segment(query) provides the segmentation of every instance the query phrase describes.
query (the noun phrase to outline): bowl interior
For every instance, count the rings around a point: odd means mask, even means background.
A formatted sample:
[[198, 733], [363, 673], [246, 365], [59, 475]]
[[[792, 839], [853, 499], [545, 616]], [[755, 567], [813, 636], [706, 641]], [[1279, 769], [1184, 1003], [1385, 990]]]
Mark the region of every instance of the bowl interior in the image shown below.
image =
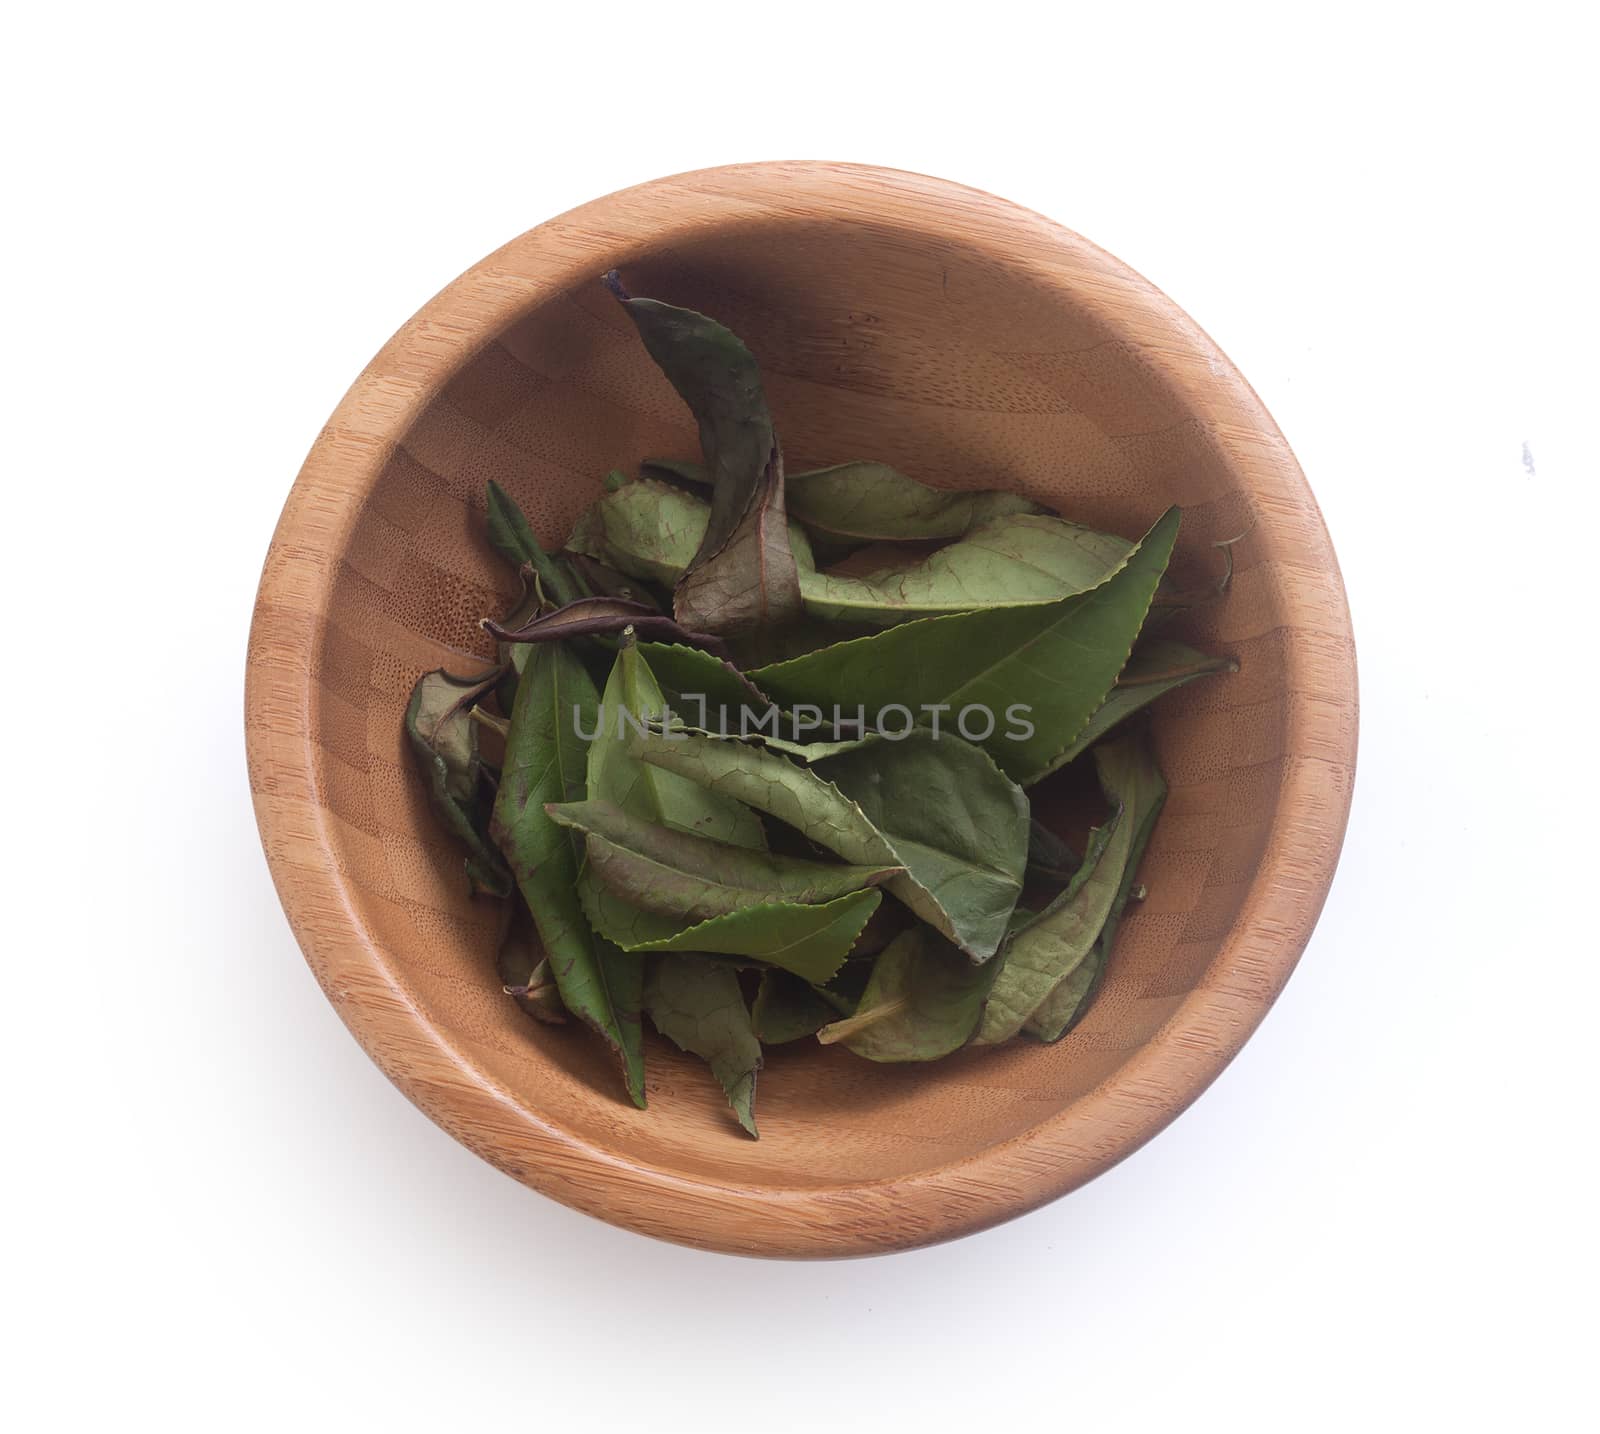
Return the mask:
[[1110, 330], [1093, 308], [1020, 255], [1014, 264], [885, 222], [816, 222], [764, 213], [680, 232], [614, 255], [632, 291], [697, 307], [727, 322], [757, 353], [791, 471], [856, 457], [877, 458], [936, 485], [1016, 489], [1089, 524], [1136, 537], [1172, 501], [1186, 510], [1175, 569], [1197, 585], [1220, 570], [1212, 542], [1244, 534], [1230, 596], [1186, 617], [1182, 636], [1240, 659], [1238, 675], [1201, 683], [1158, 704], [1154, 729], [1171, 796], [1143, 868], [1149, 899], [1129, 912], [1100, 995], [1080, 1027], [1054, 1047], [1024, 1041], [916, 1067], [881, 1067], [809, 1041], [772, 1050], [759, 1084], [760, 1142], [739, 1134], [708, 1071], [651, 1035], [648, 1113], [632, 1110], [601, 1044], [579, 1029], [536, 1026], [500, 993], [494, 974], [495, 913], [467, 896], [459, 853], [437, 830], [401, 736], [401, 714], [417, 674], [490, 654], [476, 621], [507, 606], [515, 583], [483, 539], [485, 479], [498, 479], [524, 506], [544, 542], [558, 544], [614, 466], [629, 471], [644, 456], [696, 456], [693, 423], [594, 274], [498, 332], [426, 405], [380, 465], [339, 559], [311, 709], [328, 830], [362, 916], [411, 1002], [469, 1063], [516, 1101], [595, 1148], [700, 1180], [789, 1189], [866, 1183], [959, 1162], [1054, 1117], [1097, 1086], [1155, 1034], [1206, 975], [1254, 877], [1280, 803], [1292, 693], [1287, 679], [1289, 599], [1237, 458], [1134, 334]]

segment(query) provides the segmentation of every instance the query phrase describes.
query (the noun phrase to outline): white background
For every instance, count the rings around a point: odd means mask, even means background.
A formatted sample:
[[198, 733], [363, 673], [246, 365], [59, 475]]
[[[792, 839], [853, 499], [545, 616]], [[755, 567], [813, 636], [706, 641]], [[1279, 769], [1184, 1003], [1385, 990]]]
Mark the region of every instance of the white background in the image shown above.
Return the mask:
[[[1086, 1429], [1592, 1429], [1595, 1267], [1593, 826], [1597, 333], [1594, 80], [1579, 5], [1225, 7], [756, 5], [545, 7], [541, 5], [33, 6], [10, 17], [4, 47], [4, 606], [8, 668], [4, 1072], [5, 1401], [13, 1428], [277, 1427], [735, 1430], [1062, 1427]], [[511, 236], [592, 196], [685, 168], [769, 158], [848, 158], [933, 173], [988, 189], [1065, 221], [1131, 263], [1188, 309], [1250, 377], [1302, 458], [1343, 560], [1360, 650], [1363, 711], [1359, 781], [1343, 866], [1302, 968], [1245, 1053], [1166, 1135], [1088, 1188], [1027, 1219], [941, 1249], [847, 1264], [769, 1264], [695, 1253], [619, 1232], [532, 1195], [458, 1147], [397, 1095], [348, 1037], [301, 962], [270, 885], [247, 798], [240, 713], [245, 633], [266, 542], [302, 456], [344, 389], [384, 339], [451, 277]]]

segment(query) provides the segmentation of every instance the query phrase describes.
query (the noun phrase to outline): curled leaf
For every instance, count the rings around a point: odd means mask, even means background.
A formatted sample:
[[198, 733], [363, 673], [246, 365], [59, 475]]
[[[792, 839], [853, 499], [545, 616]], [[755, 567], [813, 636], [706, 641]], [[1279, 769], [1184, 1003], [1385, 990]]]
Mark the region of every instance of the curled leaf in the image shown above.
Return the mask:
[[694, 415], [712, 488], [710, 519], [689, 566], [697, 566], [723, 549], [757, 501], [776, 443], [756, 360], [744, 343], [723, 325], [695, 311], [628, 294], [614, 270], [604, 280], [635, 325], [650, 354]]
[[530, 917], [524, 904], [518, 901], [497, 958], [497, 970], [503, 988], [527, 1014], [543, 1022], [560, 1025], [565, 1022], [566, 1012], [549, 962], [538, 948]]
[[[1055, 1039], [1079, 1010], [1104, 959], [1108, 925], [1114, 938], [1116, 919], [1128, 899], [1138, 860], [1165, 795], [1165, 786], [1142, 733], [1095, 747], [1096, 770], [1105, 796], [1115, 811], [1111, 823], [1091, 840], [1084, 863], [1066, 890], [1009, 941], [1000, 959], [1001, 969], [987, 1002], [976, 1039], [979, 1044], [1002, 1042], [1026, 1028], [1043, 1039]], [[1077, 974], [1087, 964], [1090, 975]]]
[[[996, 491], [959, 492], [931, 487], [878, 462], [857, 460], [790, 475], [786, 483], [789, 513], [813, 535], [845, 542], [916, 541], [956, 538], [991, 520], [1016, 514], [1041, 513], [1039, 506], [1020, 496]], [[642, 470], [692, 484], [709, 484], [709, 476], [701, 465], [670, 460], [646, 460]]]
[[885, 628], [918, 617], [1051, 602], [1094, 588], [1125, 562], [1132, 545], [1125, 540], [1045, 515], [1022, 513], [995, 518], [920, 561], [858, 577], [802, 570], [799, 580], [808, 615], [827, 620]]
[[466, 868], [474, 891], [504, 897], [511, 893], [511, 876], [488, 834], [490, 810], [485, 788], [479, 743], [481, 731], [470, 715], [474, 704], [492, 690], [501, 676], [498, 670], [480, 679], [457, 678], [441, 669], [424, 675], [416, 682], [405, 716], [405, 730], [414, 755], [426, 781], [430, 802], [437, 816], [466, 849]]
[[800, 615], [801, 597], [796, 555], [791, 548], [786, 515], [781, 453], [775, 441], [758, 485], [746, 511], [721, 547], [693, 561], [678, 584], [674, 597], [674, 614], [681, 624], [726, 635], [747, 634], [787, 624]]
[[1115, 791], [1134, 814], [1133, 838], [1119, 888], [1104, 924], [1089, 955], [1060, 982], [1031, 1015], [1022, 1030], [1031, 1037], [1048, 1042], [1060, 1039], [1080, 1019], [1108, 962], [1125, 906], [1134, 895], [1138, 869], [1166, 798], [1166, 784], [1156, 764], [1147, 737], [1141, 734], [1096, 748], [1097, 767], [1108, 792]]
[[995, 977], [995, 964], [974, 965], [962, 953], [925, 926], [907, 930], [879, 955], [854, 1015], [821, 1029], [817, 1035], [824, 1044], [840, 1043], [865, 1058], [881, 1062], [925, 1061], [949, 1054], [964, 1045], [976, 1027], [984, 998]]
[[907, 865], [907, 874], [889, 887], [913, 910], [978, 961], [997, 950], [1022, 888], [1028, 848], [1028, 808], [1025, 796], [984, 751], [952, 734], [919, 730], [900, 740], [867, 741], [815, 763], [814, 771], [854, 801]]
[[1016, 1035], [1040, 1004], [1088, 956], [1108, 916], [1123, 877], [1136, 818], [1123, 807], [1114, 814], [1103, 846], [1079, 870], [1064, 892], [1013, 936], [997, 961], [998, 973], [985, 1003], [975, 1039], [976, 1044], [994, 1044]]
[[716, 635], [691, 631], [645, 604], [611, 596], [596, 596], [577, 600], [542, 616], [537, 616], [516, 628], [508, 628], [493, 620], [486, 620], [483, 628], [499, 640], [509, 643], [539, 643], [579, 637], [622, 633], [632, 628], [637, 634], [666, 641], [697, 645], [716, 651], [725, 650], [721, 638]]
[[[915, 563], [862, 576], [819, 572], [804, 534], [790, 522], [786, 536], [805, 613], [819, 621], [880, 629], [931, 615], [1051, 603], [1097, 585], [1125, 561], [1133, 545], [1124, 540], [1046, 515], [1016, 514], [993, 518], [960, 540]], [[706, 531], [711, 509], [694, 495], [652, 480], [643, 480], [594, 504], [579, 524], [567, 546], [635, 577], [676, 582], [688, 571], [698, 540]], [[687, 615], [680, 605], [679, 621], [710, 626], [701, 610]], [[796, 616], [787, 604], [776, 615]], [[769, 539], [778, 530], [769, 523], [765, 531]]]

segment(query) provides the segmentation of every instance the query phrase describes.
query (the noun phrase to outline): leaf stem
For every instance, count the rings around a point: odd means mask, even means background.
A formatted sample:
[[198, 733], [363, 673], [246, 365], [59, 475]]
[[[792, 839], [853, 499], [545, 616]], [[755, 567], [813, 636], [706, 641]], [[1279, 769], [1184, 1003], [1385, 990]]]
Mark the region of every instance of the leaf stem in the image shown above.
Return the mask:
[[496, 718], [479, 706], [475, 705], [469, 709], [469, 716], [480, 724], [504, 738], [509, 735], [509, 723]]
[[1117, 679], [1115, 686], [1121, 688], [1155, 684], [1202, 674], [1238, 671], [1238, 661], [1230, 658], [1222, 659], [1211, 658], [1201, 662], [1149, 672], [1142, 672], [1132, 676], [1122, 675]]
[[902, 996], [875, 1006], [868, 1010], [824, 1027], [817, 1032], [817, 1039], [821, 1044], [828, 1045], [847, 1040], [890, 1016], [897, 1014], [907, 1006], [907, 999]]

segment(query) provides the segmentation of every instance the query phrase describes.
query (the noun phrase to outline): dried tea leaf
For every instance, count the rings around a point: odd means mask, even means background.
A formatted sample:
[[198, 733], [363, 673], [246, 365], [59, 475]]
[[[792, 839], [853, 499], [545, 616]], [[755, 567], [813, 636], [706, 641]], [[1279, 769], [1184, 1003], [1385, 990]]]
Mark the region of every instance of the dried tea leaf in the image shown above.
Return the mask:
[[530, 916], [522, 902], [517, 901], [517, 909], [498, 953], [497, 971], [504, 990], [529, 1015], [540, 1021], [552, 1024], [565, 1024], [566, 1010], [549, 963], [538, 948]]
[[974, 965], [956, 948], [925, 926], [916, 926], [896, 939], [877, 959], [855, 1014], [818, 1031], [819, 1040], [826, 1044], [841, 1043], [860, 1056], [879, 1062], [925, 1061], [947, 1055], [966, 1043], [976, 1027], [984, 999], [996, 975], [996, 963]]
[[688, 926], [676, 919], [641, 910], [609, 897], [607, 890], [597, 885], [582, 888], [583, 903], [598, 931], [627, 951], [694, 951], [740, 957], [786, 969], [813, 983], [825, 983], [838, 972], [857, 936], [882, 899], [878, 889], [861, 890], [822, 904], [775, 903], [744, 909]]
[[[1020, 514], [997, 518], [919, 562], [861, 577], [819, 572], [804, 534], [790, 522], [787, 537], [806, 614], [825, 623], [847, 623], [866, 628], [880, 628], [931, 615], [1051, 603], [1099, 584], [1126, 559], [1133, 546], [1124, 540], [1046, 515]], [[709, 520], [710, 508], [693, 495], [661, 483], [645, 480], [596, 502], [580, 521], [568, 547], [637, 577], [672, 582], [687, 570]], [[701, 609], [687, 614], [680, 605], [677, 618], [688, 625], [726, 632]]]
[[[908, 878], [890, 886], [910, 907], [978, 961], [997, 950], [1022, 889], [1028, 849], [1028, 805], [1024, 795], [985, 752], [953, 735], [919, 730], [900, 740], [867, 741], [817, 762], [812, 770], [854, 801], [908, 867]], [[921, 901], [912, 884], [932, 898], [932, 905]]]
[[800, 583], [807, 613], [815, 618], [883, 628], [921, 617], [1002, 607], [1050, 603], [1096, 587], [1128, 559], [1131, 543], [1051, 516], [1026, 513], [995, 518], [920, 561], [858, 577], [801, 570]]
[[721, 547], [692, 563], [674, 591], [674, 613], [680, 624], [728, 636], [756, 633], [792, 622], [801, 612], [801, 598], [796, 555], [791, 549], [787, 524], [781, 452], [775, 441], [758, 487], [743, 517]]
[[599, 700], [592, 681], [579, 661], [561, 644], [544, 644], [534, 649], [518, 689], [491, 829], [530, 908], [566, 1008], [600, 1033], [619, 1055], [629, 1095], [637, 1105], [644, 1106], [642, 1043], [637, 1020], [627, 1020], [628, 1001], [638, 978], [637, 963], [598, 944], [585, 918], [577, 894], [578, 859], [572, 839], [544, 810], [545, 803], [580, 799], [585, 790], [588, 743], [581, 733], [593, 729]]
[[1051, 992], [1024, 1024], [1024, 1033], [1047, 1043], [1061, 1038], [1079, 1020], [1104, 970], [1145, 851], [1166, 798], [1166, 784], [1155, 761], [1146, 736], [1139, 735], [1096, 747], [1097, 765], [1108, 790], [1116, 790], [1136, 814], [1136, 826], [1123, 877], [1112, 908], [1089, 956]]
[[759, 719], [764, 720], [772, 702], [735, 665], [700, 648], [677, 644], [642, 642], [639, 648], [656, 679], [665, 702], [676, 718], [690, 727], [722, 735], [736, 734]]
[[712, 489], [710, 520], [688, 566], [695, 567], [723, 549], [757, 501], [776, 443], [757, 362], [745, 344], [723, 325], [695, 311], [627, 294], [614, 270], [604, 280], [635, 325], [647, 350], [694, 415]]
[[1002, 834], [1005, 826], [999, 808], [1010, 800], [972, 761], [962, 760], [938, 781], [936, 808], [970, 799], [979, 815], [975, 823], [951, 811], [948, 828], [934, 831], [929, 809], [908, 815], [905, 851], [901, 851], [858, 805], [824, 777], [775, 753], [748, 744], [691, 733], [663, 734], [649, 731], [629, 738], [629, 751], [650, 764], [683, 775], [717, 793], [769, 813], [847, 861], [873, 867], [906, 867], [886, 883], [887, 890], [981, 961], [994, 953], [1010, 910], [1001, 889], [1009, 882], [1007, 863], [1015, 859], [1018, 891], [1026, 846], [1026, 813], [1018, 813], [1018, 836], [1014, 852], [1003, 844], [998, 857], [974, 850], [974, 832]]
[[584, 835], [589, 869], [615, 894], [639, 909], [697, 922], [748, 908], [780, 902], [816, 904], [879, 884], [902, 868], [843, 865], [755, 851], [636, 819], [610, 801], [587, 801], [546, 806], [553, 820]]
[[1089, 954], [1109, 914], [1125, 870], [1136, 818], [1124, 806], [1113, 814], [1102, 849], [1087, 860], [1060, 896], [1011, 937], [996, 964], [999, 970], [985, 1003], [974, 1043], [995, 1044], [1016, 1035], [1034, 1011]]
[[[858, 460], [790, 475], [786, 483], [790, 514], [813, 535], [845, 542], [938, 540], [958, 537], [995, 518], [1042, 512], [1039, 506], [1020, 496], [996, 491], [957, 492], [928, 486], [882, 463]], [[701, 464], [651, 459], [641, 469], [692, 484], [707, 485], [711, 479]]]
[[650, 720], [664, 717], [668, 703], [641, 646], [625, 640], [618, 651], [599, 711], [600, 731], [589, 750], [586, 794], [591, 800], [611, 802], [636, 818], [753, 850], [765, 850], [766, 840], [759, 817], [733, 798], [709, 792], [693, 780], [645, 763], [629, 751], [628, 738]]
[[1136, 647], [1115, 685], [1092, 715], [1080, 735], [1052, 760], [1046, 769], [1030, 780], [1035, 781], [1067, 765], [1128, 718], [1162, 696], [1201, 677], [1238, 671], [1237, 660], [1227, 657], [1210, 657], [1181, 643], [1163, 639], [1141, 641]]
[[752, 1137], [758, 1136], [754, 1113], [755, 1083], [763, 1058], [735, 972], [728, 965], [691, 954], [664, 956], [653, 962], [644, 990], [644, 1007], [658, 1031], [682, 1049], [705, 1060], [720, 1083], [739, 1123]]
[[427, 784], [429, 799], [436, 814], [467, 850], [466, 869], [474, 891], [504, 897], [511, 893], [511, 876], [489, 836], [489, 811], [479, 746], [480, 728], [470, 715], [473, 705], [493, 689], [500, 675], [497, 671], [479, 679], [456, 678], [442, 669], [424, 674], [416, 683], [404, 718], [407, 737]]
[[724, 650], [721, 638], [714, 634], [693, 632], [644, 604], [612, 596], [595, 596], [577, 600], [555, 610], [533, 618], [512, 629], [490, 619], [483, 624], [486, 631], [504, 643], [528, 644], [588, 636], [618, 634], [628, 631], [666, 641], [697, 645], [718, 651]]
[[1165, 786], [1142, 733], [1098, 745], [1093, 754], [1104, 795], [1115, 811], [1102, 840], [1092, 840], [1085, 861], [1067, 890], [1009, 941], [1001, 957], [1001, 970], [987, 1002], [976, 1040], [980, 1045], [1004, 1041], [1034, 1022], [1041, 1033], [1055, 1029], [1062, 1015], [1071, 1020], [1093, 980], [1072, 980], [1060, 1000], [1070, 1007], [1062, 1013], [1055, 995], [1085, 963], [1097, 970], [1096, 953], [1108, 925], [1127, 901], [1137, 861], [1134, 848], [1147, 839], [1165, 795]]
[[520, 507], [492, 478], [487, 484], [487, 530], [490, 543], [519, 571], [526, 565], [531, 565], [548, 597], [558, 606], [574, 601], [583, 595], [570, 573], [544, 552]]
[[641, 480], [595, 501], [579, 519], [566, 545], [568, 551], [598, 561], [627, 576], [672, 585], [684, 574], [704, 539], [711, 509], [703, 500], [660, 482]]
[[[1073, 744], [1125, 665], [1171, 553], [1181, 515], [1172, 507], [1159, 519], [1121, 568], [1092, 590], [1052, 603], [924, 618], [751, 672], [750, 678], [782, 704], [832, 705], [843, 694], [873, 713], [938, 709], [954, 713], [960, 730], [984, 748], [1010, 777], [1024, 784], [1046, 771]], [[962, 713], [979, 714], [961, 726]], [[987, 737], [977, 733], [992, 719]]]

